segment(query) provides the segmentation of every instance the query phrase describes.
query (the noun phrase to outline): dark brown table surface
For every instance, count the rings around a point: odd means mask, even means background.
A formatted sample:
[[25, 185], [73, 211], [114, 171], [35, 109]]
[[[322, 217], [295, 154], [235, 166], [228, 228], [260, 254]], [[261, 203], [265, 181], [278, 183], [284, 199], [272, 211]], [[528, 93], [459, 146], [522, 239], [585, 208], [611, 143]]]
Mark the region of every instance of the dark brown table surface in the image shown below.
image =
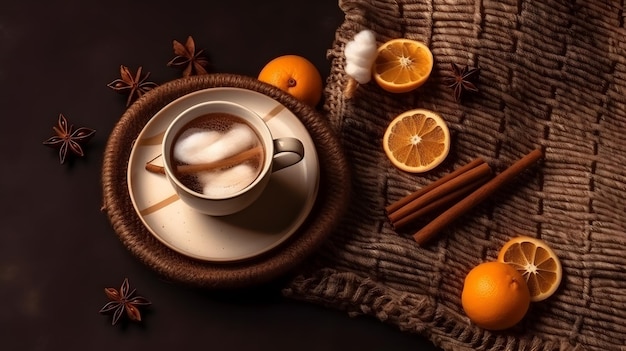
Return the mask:
[[[342, 312], [281, 297], [281, 278], [264, 286], [234, 291], [209, 291], [191, 288], [165, 280], [132, 256], [119, 240], [102, 210], [102, 192], [100, 182], [103, 151], [112, 127], [125, 110], [125, 98], [105, 86], [118, 77], [120, 64], [151, 72], [150, 80], [161, 83], [180, 77], [180, 72], [165, 65], [173, 57], [172, 40], [182, 41], [192, 34], [199, 49], [205, 49], [214, 72], [256, 76], [264, 64], [276, 56], [292, 53], [308, 57], [326, 77], [330, 66], [325, 55], [344, 16], [335, 0], [305, 1], [135, 1], [23, 0], [0, 4], [0, 103], [2, 166], [0, 225], [0, 350], [193, 350], [436, 350], [422, 337], [402, 332], [371, 317], [350, 317]], [[97, 313], [107, 301], [102, 288], [119, 286], [126, 276], [134, 288], [153, 302], [141, 324], [130, 323], [111, 326], [111, 317]], [[61, 112], [72, 124], [96, 129], [96, 135], [86, 147], [86, 156], [60, 165], [56, 151], [41, 144], [50, 136]]]

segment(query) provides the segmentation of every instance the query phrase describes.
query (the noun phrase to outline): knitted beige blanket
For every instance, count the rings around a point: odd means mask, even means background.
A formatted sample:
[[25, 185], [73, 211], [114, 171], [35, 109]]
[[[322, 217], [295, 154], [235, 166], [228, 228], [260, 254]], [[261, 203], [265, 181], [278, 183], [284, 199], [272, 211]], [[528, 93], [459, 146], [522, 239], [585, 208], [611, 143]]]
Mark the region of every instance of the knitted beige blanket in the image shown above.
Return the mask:
[[[624, 0], [339, 0], [346, 19], [336, 32], [336, 39], [328, 54], [333, 66], [325, 92], [324, 111], [340, 137], [352, 167], [352, 200], [346, 216], [327, 242], [284, 289], [286, 296], [337, 308], [352, 314], [368, 314], [407, 332], [421, 334], [445, 350], [626, 350], [626, 40]], [[564, 277], [558, 292], [546, 300], [534, 304], [518, 327], [499, 332], [486, 331], [468, 322], [459, 302], [464, 276], [478, 263], [495, 259], [500, 246], [517, 234], [539, 237], [550, 244], [562, 261]], [[410, 232], [394, 231], [386, 219], [385, 206], [477, 157], [483, 157], [498, 173], [535, 148], [543, 148], [546, 157], [445, 229], [436, 239], [420, 248]], [[379, 44], [394, 38], [408, 38], [425, 42], [434, 53], [435, 65], [428, 83], [412, 93], [394, 94], [385, 92], [373, 82], [360, 86], [351, 100], [344, 97], [343, 90], [347, 80], [343, 47], [362, 29], [374, 30]], [[387, 125], [400, 112], [419, 107], [439, 112], [450, 126], [453, 146], [445, 162], [427, 175], [412, 175], [394, 168], [384, 154], [380, 141]], [[480, 67], [479, 91], [458, 103], [444, 82], [451, 63]]]

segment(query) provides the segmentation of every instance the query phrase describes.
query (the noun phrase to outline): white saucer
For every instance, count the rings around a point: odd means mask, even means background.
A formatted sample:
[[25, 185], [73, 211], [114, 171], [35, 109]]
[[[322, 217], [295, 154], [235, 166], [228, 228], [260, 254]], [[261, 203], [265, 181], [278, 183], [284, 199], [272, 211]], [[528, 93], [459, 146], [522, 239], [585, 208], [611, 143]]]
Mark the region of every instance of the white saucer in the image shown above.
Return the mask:
[[[211, 88], [186, 95], [170, 103], [152, 117], [138, 136], [132, 148], [128, 165], [128, 188], [134, 208], [148, 230], [165, 245], [184, 255], [201, 260], [216, 262], [232, 262], [252, 258], [275, 248], [297, 231], [312, 210], [317, 195], [319, 183], [319, 162], [314, 143], [306, 128], [291, 111], [274, 99], [254, 91], [237, 88]], [[266, 189], [259, 200], [243, 211], [230, 216], [214, 217], [203, 215], [191, 209], [179, 199], [164, 175], [156, 174], [145, 170], [145, 164], [154, 159], [160, 159], [162, 137], [168, 125], [180, 112], [193, 105], [209, 100], [222, 100], [236, 102], [248, 107], [264, 118], [274, 137], [293, 136], [301, 140], [305, 150], [304, 159], [297, 164], [273, 173]]]

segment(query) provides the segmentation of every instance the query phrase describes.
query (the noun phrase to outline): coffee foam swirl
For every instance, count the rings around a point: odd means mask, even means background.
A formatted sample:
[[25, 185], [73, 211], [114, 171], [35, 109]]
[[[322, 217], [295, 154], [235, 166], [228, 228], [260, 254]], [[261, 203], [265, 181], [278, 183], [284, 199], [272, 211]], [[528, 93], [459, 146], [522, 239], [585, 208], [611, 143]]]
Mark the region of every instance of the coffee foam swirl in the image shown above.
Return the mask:
[[[222, 160], [233, 156], [259, 145], [261, 143], [256, 133], [249, 125], [234, 118], [213, 119], [200, 117], [197, 121], [192, 122], [189, 127], [180, 134], [175, 142], [172, 155], [178, 164], [204, 164]], [[188, 187], [211, 197], [223, 197], [238, 192], [253, 182], [259, 174], [262, 161], [262, 155], [244, 163], [229, 168], [206, 172], [200, 172], [193, 176], [177, 177]]]

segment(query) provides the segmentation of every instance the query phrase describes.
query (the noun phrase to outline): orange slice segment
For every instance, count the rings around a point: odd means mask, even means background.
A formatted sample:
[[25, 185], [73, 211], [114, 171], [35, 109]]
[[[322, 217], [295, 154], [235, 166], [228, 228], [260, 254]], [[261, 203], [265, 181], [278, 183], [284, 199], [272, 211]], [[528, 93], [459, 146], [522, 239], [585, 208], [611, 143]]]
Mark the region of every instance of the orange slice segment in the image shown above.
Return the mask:
[[424, 109], [415, 109], [404, 112], [391, 121], [386, 130], [383, 139], [383, 149], [393, 165], [404, 171], [415, 173], [425, 172], [432, 169], [441, 163], [447, 157], [450, 147], [450, 135], [448, 127], [443, 118], [434, 112]]
[[424, 84], [430, 75], [432, 70], [434, 61], [432, 53], [426, 45], [420, 42], [408, 39], [401, 38], [388, 41], [379, 47], [372, 71], [374, 78], [380, 87], [387, 91], [395, 93], [401, 93], [413, 90]]
[[500, 249], [498, 257], [498, 261], [508, 263], [521, 273], [527, 282], [531, 295], [531, 301], [535, 302], [544, 300], [554, 294], [560, 284], [562, 277], [562, 267], [560, 261], [554, 251], [550, 248], [546, 242], [536, 238], [524, 236], [520, 236], [510, 240]]

